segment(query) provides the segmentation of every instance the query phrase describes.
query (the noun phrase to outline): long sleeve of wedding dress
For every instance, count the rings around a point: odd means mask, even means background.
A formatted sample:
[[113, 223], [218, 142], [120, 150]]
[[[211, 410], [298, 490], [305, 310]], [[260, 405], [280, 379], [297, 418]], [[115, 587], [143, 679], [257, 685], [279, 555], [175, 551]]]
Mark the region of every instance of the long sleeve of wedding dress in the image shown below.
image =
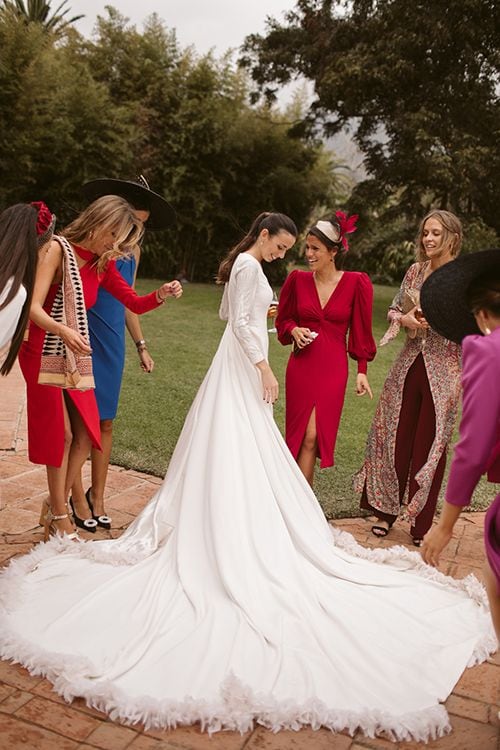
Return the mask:
[[257, 291], [262, 283], [262, 271], [259, 262], [251, 256], [242, 255], [234, 270], [231, 286], [226, 285], [219, 313], [221, 318], [230, 321], [231, 327], [243, 350], [251, 363], [255, 364], [265, 359], [267, 355], [267, 347], [263, 347], [260, 332], [261, 327], [259, 320], [255, 320], [255, 299]]
[[115, 719], [159, 728], [199, 722], [205, 730], [235, 729], [244, 732], [259, 723], [275, 731], [307, 725], [354, 732], [360, 728], [370, 737], [384, 731], [393, 739], [427, 740], [451, 730], [443, 702], [466, 667], [485, 659], [496, 646], [483, 589], [473, 576], [458, 582], [425, 565], [418, 554], [399, 547], [371, 551], [360, 547], [350, 535], [332, 529], [273, 421], [272, 407], [263, 401], [256, 361], [267, 356], [266, 313], [273, 294], [258, 261], [244, 252], [235, 261], [221, 308], [229, 319], [216, 354], [189, 411], [161, 488], [123, 535], [115, 541], [76, 543], [56, 538], [11, 563], [0, 578], [0, 655], [24, 664], [33, 675], [45, 675], [67, 700], [80, 696]]

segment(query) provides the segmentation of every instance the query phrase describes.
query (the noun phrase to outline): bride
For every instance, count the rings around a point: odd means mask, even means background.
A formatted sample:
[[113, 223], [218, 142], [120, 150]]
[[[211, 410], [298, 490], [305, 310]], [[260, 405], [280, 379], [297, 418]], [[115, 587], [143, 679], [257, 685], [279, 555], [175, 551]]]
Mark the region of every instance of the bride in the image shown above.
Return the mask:
[[283, 257], [298, 235], [292, 220], [277, 212], [258, 215], [248, 233], [220, 265], [219, 280], [226, 282], [220, 313], [229, 321], [216, 354], [188, 414], [162, 487], [125, 533], [117, 540], [84, 543], [57, 536], [11, 564], [0, 580], [0, 655], [25, 665], [33, 675], [45, 675], [68, 701], [77, 696], [116, 719], [160, 728], [199, 722], [209, 733], [223, 729], [250, 730], [255, 722], [273, 729], [327, 726], [334, 730], [362, 730], [370, 737], [385, 730], [392, 739], [428, 740], [451, 729], [443, 702], [466, 667], [484, 660], [496, 647], [481, 585], [472, 577], [456, 582], [425, 565], [417, 554], [401, 548], [366, 551], [348, 534], [331, 529], [272, 418], [272, 402], [278, 397], [278, 384], [267, 361], [266, 314], [273, 294], [261, 265]]

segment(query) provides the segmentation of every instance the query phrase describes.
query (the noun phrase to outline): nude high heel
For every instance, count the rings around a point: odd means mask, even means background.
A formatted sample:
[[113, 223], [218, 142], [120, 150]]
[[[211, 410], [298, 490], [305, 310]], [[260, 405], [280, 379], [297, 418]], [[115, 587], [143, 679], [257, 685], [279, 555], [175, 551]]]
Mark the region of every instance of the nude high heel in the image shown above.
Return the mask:
[[[47, 501], [44, 501], [40, 518], [40, 523], [44, 528], [44, 542], [48, 541], [50, 536], [55, 536], [59, 531], [56, 526], [55, 522], [71, 517], [69, 513], [61, 514], [57, 515], [53, 514], [51, 509]], [[65, 535], [71, 540], [75, 540], [79, 539], [77, 531]]]

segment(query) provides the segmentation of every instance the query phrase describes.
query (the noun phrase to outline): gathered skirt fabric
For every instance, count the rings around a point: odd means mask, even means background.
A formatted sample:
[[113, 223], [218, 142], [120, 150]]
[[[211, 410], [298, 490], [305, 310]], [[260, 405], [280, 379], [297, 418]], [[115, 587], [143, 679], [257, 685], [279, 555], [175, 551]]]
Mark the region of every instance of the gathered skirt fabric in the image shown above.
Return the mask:
[[396, 739], [429, 739], [450, 730], [444, 702], [466, 666], [482, 661], [497, 647], [482, 587], [472, 576], [459, 583], [424, 565], [419, 555], [400, 548], [369, 551], [359, 546], [350, 535], [331, 529], [274, 422], [272, 408], [262, 400], [260, 378], [228, 324], [217, 353], [190, 410], [161, 488], [126, 532], [118, 540], [84, 543], [55, 539], [12, 563], [0, 578], [0, 654], [20, 662], [34, 674], [45, 674], [67, 700], [79, 695], [115, 719], [164, 728], [198, 721], [210, 732], [225, 728], [246, 731], [256, 722], [275, 730], [308, 725], [362, 731], [371, 736], [385, 729]]

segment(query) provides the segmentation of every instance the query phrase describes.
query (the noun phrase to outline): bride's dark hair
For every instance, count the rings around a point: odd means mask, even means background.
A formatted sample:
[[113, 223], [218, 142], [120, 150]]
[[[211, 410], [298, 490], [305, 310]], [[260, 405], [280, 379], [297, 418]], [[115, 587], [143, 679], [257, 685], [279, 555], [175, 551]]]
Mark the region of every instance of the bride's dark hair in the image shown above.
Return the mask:
[[0, 292], [3, 292], [8, 282], [12, 279], [10, 289], [0, 304], [0, 310], [7, 306], [18, 292], [21, 285], [25, 287], [27, 294], [23, 307], [6, 356], [0, 368], [1, 375], [7, 375], [13, 366], [22, 343], [24, 334], [29, 321], [29, 314], [36, 273], [38, 254], [37, 233], [36, 229], [37, 219], [37, 209], [29, 203], [20, 203], [7, 208], [0, 214]]
[[244, 252], [254, 245], [257, 240], [260, 233], [263, 229], [267, 229], [270, 236], [274, 236], [281, 231], [285, 231], [297, 238], [298, 232], [295, 223], [285, 214], [273, 212], [263, 212], [256, 217], [247, 233], [238, 244], [232, 248], [220, 264], [216, 278], [216, 283], [221, 284], [226, 283], [229, 279], [232, 267], [236, 258], [240, 253]]

